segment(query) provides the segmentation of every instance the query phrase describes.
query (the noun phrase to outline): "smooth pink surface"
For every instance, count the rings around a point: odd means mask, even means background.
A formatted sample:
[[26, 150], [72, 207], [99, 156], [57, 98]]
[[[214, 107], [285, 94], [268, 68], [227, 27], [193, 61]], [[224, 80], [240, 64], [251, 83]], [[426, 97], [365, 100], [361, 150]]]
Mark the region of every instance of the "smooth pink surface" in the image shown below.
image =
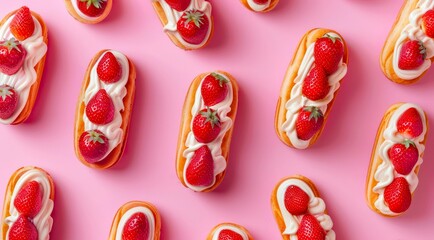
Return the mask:
[[[162, 239], [205, 239], [209, 231], [220, 222], [229, 221], [238, 223], [249, 229], [255, 239], [281, 239], [270, 206], [270, 193], [280, 178], [295, 174], [303, 174], [314, 181], [326, 202], [338, 239], [431, 239], [433, 234], [434, 214], [433, 168], [434, 141], [429, 137], [420, 176], [420, 183], [408, 213], [398, 218], [385, 218], [371, 211], [365, 203], [365, 180], [374, 138], [383, 114], [391, 104], [401, 101], [415, 102], [424, 108], [433, 126], [434, 69], [430, 69], [419, 83], [409, 86], [398, 85], [387, 80], [383, 75], [379, 66], [379, 55], [386, 37], [403, 1], [343, 0], [324, 1], [312, 0], [281, 0], [275, 10], [266, 14], [249, 12], [238, 0], [212, 0], [215, 25], [214, 37], [209, 46], [202, 50], [187, 52], [177, 48], [162, 31], [162, 27], [149, 0], [115, 1], [111, 14], [105, 21], [96, 25], [85, 25], [75, 20], [68, 14], [63, 1], [2, 0], [0, 10], [0, 17], [24, 4], [42, 15], [49, 29], [49, 48], [44, 76], [35, 108], [27, 123], [17, 126], [0, 126], [0, 194], [4, 193], [10, 175], [21, 166], [36, 165], [44, 168], [53, 175], [56, 185], [56, 193], [52, 239], [72, 240], [81, 239], [107, 239], [114, 214], [121, 205], [130, 200], [142, 200], [154, 203], [160, 211], [162, 218]], [[350, 60], [349, 69], [322, 136], [313, 148], [304, 151], [291, 149], [282, 144], [274, 132], [274, 113], [282, 79], [300, 38], [308, 30], [317, 27], [333, 28], [343, 35], [348, 44]], [[228, 71], [238, 80], [240, 86], [238, 116], [234, 130], [227, 174], [222, 184], [213, 193], [194, 193], [180, 184], [175, 173], [175, 156], [182, 105], [190, 82], [197, 74], [217, 69]], [[73, 130], [75, 109], [84, 74], [89, 62], [96, 52], [106, 48], [118, 49], [130, 57], [137, 67], [137, 93], [127, 147], [124, 156], [116, 166], [106, 171], [99, 171], [85, 167], [75, 157], [73, 145]]]

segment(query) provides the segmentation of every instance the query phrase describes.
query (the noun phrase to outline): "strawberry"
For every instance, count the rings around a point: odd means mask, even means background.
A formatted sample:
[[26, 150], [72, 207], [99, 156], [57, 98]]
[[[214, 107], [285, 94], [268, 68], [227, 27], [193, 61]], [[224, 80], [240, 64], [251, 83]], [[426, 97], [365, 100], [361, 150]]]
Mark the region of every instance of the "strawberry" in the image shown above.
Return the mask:
[[201, 90], [201, 92], [205, 105], [209, 107], [215, 105], [219, 103], [225, 99], [228, 93], [228, 80], [221, 75], [217, 73], [211, 73], [210, 75], [206, 76], [202, 83]]
[[138, 212], [134, 214], [127, 220], [123, 229], [122, 236], [122, 240], [144, 240], [148, 239], [150, 230], [149, 227], [149, 223], [147, 218], [145, 214], [141, 212]]
[[422, 17], [422, 23], [421, 25], [423, 30], [428, 37], [433, 38], [434, 38], [434, 10], [428, 10]]
[[322, 67], [316, 66], [314, 66], [309, 72], [304, 81], [303, 80], [302, 90], [302, 94], [308, 98], [309, 99], [314, 101], [322, 99], [326, 97], [330, 90], [330, 87], [327, 76], [325, 72]]
[[397, 128], [398, 132], [404, 136], [406, 138], [415, 138], [421, 135], [423, 131], [423, 125], [421, 117], [418, 111], [414, 108], [409, 108], [400, 116], [397, 122]]
[[97, 17], [101, 15], [104, 11], [107, 4], [107, 0], [77, 0], [78, 6], [78, 7], [82, 13], [90, 17]]
[[267, 3], [268, 3], [269, 0], [253, 0], [253, 2], [255, 2], [257, 4], [263, 5]]
[[307, 212], [309, 203], [310, 200], [308, 195], [301, 189], [298, 186], [292, 185], [287, 188], [285, 192], [284, 199], [285, 206], [288, 211], [289, 212], [294, 215], [301, 215]]
[[340, 62], [343, 56], [344, 50], [343, 45], [340, 39], [327, 34], [325, 36], [318, 39], [315, 43], [314, 48], [314, 52], [315, 64], [323, 68], [326, 73], [330, 75], [337, 71]]
[[1, 85], [0, 88], [0, 118], [3, 119], [7, 119], [11, 117], [12, 115], [16, 110], [18, 103], [18, 96], [15, 90], [11, 87], [7, 85]]
[[84, 159], [90, 163], [94, 163], [100, 160], [104, 157], [108, 150], [109, 145], [107, 137], [99, 130], [92, 130], [83, 132], [79, 139], [79, 148], [80, 152]]
[[23, 41], [29, 37], [33, 35], [35, 27], [34, 21], [31, 13], [28, 7], [24, 6], [17, 11], [10, 24], [10, 30], [13, 35], [20, 41]]
[[106, 52], [102, 57], [98, 64], [97, 69], [97, 74], [100, 80], [106, 83], [113, 83], [119, 81], [122, 75], [122, 68], [121, 66], [112, 52]]
[[38, 232], [36, 228], [32, 222], [25, 216], [23, 215], [19, 215], [17, 219], [10, 228], [8, 238], [9, 236], [9, 240], [38, 240]]
[[105, 89], [101, 89], [91, 98], [86, 106], [86, 115], [89, 119], [92, 122], [96, 124], [102, 125], [110, 123], [113, 119], [114, 117], [114, 106], [113, 102], [111, 98], [107, 93]]
[[218, 236], [218, 240], [243, 240], [243, 237], [238, 233], [228, 229], [225, 229], [221, 230]]
[[14, 201], [14, 205], [18, 212], [30, 218], [34, 218], [38, 214], [42, 207], [42, 193], [40, 185], [37, 181], [30, 181], [25, 184], [19, 191]]
[[384, 193], [384, 199], [388, 206], [389, 206], [390, 210], [396, 213], [401, 213], [407, 210], [409, 207], [411, 203], [412, 198], [408, 183], [405, 178], [401, 177], [399, 177], [394, 179], [392, 183], [385, 188]]
[[399, 56], [398, 62], [398, 66], [400, 69], [407, 70], [412, 70], [417, 68], [422, 65], [426, 57], [426, 49], [421, 41], [415, 40], [408, 40], [402, 44], [402, 47]]
[[217, 137], [221, 130], [221, 126], [219, 116], [218, 118], [217, 112], [209, 108], [203, 109], [197, 114], [193, 120], [193, 125], [192, 130], [195, 137], [198, 142], [204, 143], [208, 143], [213, 141]]
[[314, 134], [318, 132], [322, 125], [324, 120], [323, 114], [319, 108], [312, 106], [308, 106], [301, 109], [300, 109], [297, 120], [296, 121], [296, 130], [298, 138], [302, 140], [309, 140]]
[[207, 34], [209, 27], [209, 21], [207, 16], [202, 11], [196, 10], [190, 10], [185, 12], [184, 12], [180, 19], [178, 20], [177, 25], [177, 29], [182, 38], [187, 42], [193, 44], [199, 44], [203, 42]]
[[165, 0], [168, 5], [172, 8], [179, 12], [181, 12], [187, 9], [191, 2], [191, 0]]
[[187, 182], [194, 186], [209, 186], [213, 183], [214, 179], [214, 164], [210, 149], [205, 145], [202, 146], [195, 151], [190, 163], [186, 170], [186, 176]]
[[309, 214], [307, 214], [303, 216], [298, 229], [297, 234], [298, 240], [324, 240], [326, 236], [326, 234], [324, 230], [321, 226], [317, 219], [313, 216]]
[[13, 38], [10, 39], [5, 41], [0, 41], [0, 72], [1, 72], [8, 75], [12, 75], [16, 73], [21, 67], [22, 66], [25, 59], [26, 53], [26, 51], [18, 41]]
[[398, 143], [393, 145], [388, 151], [388, 155], [397, 172], [403, 175], [408, 175], [412, 170], [418, 160], [419, 156], [419, 152], [414, 143], [410, 140], [405, 140], [404, 143]]

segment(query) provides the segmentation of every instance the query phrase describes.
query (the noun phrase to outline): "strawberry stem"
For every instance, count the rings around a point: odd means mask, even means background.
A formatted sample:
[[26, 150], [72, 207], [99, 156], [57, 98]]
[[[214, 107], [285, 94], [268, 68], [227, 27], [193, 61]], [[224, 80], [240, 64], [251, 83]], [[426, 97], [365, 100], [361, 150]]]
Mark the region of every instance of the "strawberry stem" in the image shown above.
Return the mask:
[[203, 19], [202, 21], [204, 15], [203, 13], [197, 10], [190, 10], [192, 11], [187, 11], [183, 17], [185, 20], [186, 18], [185, 25], [186, 27], [192, 20], [195, 25], [195, 26], [199, 28], [203, 23]]
[[200, 112], [201, 115], [206, 118], [205, 123], [209, 122], [211, 123], [211, 127], [214, 128], [214, 126], [220, 126], [220, 121], [217, 115], [217, 113], [216, 111], [212, 111], [208, 106], [206, 111], [204, 111]]
[[319, 108], [314, 106], [305, 106], [303, 109], [306, 111], [310, 112], [309, 119], [309, 121], [313, 119], [315, 119], [315, 122], [317, 122], [319, 118], [323, 116], [323, 114]]
[[410, 146], [414, 146], [415, 148], [415, 143], [412, 141], [408, 139], [405, 139], [403, 143], [405, 146], [407, 150]]
[[222, 85], [229, 82], [226, 78], [219, 74], [215, 72], [213, 72], [212, 74], [211, 72], [211, 76], [212, 76], [217, 80], [219, 81], [219, 86], [222, 87], [224, 86]]

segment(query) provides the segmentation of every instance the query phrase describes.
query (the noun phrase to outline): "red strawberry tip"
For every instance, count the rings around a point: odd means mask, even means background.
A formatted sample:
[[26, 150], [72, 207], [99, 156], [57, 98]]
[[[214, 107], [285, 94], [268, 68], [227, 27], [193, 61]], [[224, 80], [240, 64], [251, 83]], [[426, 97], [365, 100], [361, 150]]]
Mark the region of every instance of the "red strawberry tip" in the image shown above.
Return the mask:
[[211, 123], [211, 127], [214, 128], [216, 126], [220, 126], [220, 121], [217, 115], [217, 113], [216, 111], [212, 111], [208, 106], [206, 111], [201, 111], [200, 114], [204, 117], [206, 118], [205, 123], [209, 122]]
[[226, 78], [219, 74], [215, 72], [213, 72], [212, 74], [211, 72], [211, 76], [212, 76], [217, 80], [219, 81], [219, 86], [222, 87], [224, 86], [222, 85], [229, 82]]

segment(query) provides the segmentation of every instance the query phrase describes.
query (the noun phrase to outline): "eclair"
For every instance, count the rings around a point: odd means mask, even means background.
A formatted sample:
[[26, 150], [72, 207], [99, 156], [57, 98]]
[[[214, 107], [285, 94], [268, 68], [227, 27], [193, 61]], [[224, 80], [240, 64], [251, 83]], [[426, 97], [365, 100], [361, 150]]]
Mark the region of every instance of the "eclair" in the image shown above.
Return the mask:
[[112, 225], [110, 233], [109, 240], [121, 240], [125, 239], [134, 240], [140, 240], [144, 239], [149, 240], [160, 240], [161, 218], [159, 213], [156, 207], [150, 203], [138, 201], [133, 201], [127, 203], [120, 207], [115, 216]]
[[53, 223], [53, 219], [51, 216], [54, 206], [54, 196], [55, 194], [54, 183], [50, 175], [41, 168], [28, 166], [18, 169], [11, 177], [7, 186], [3, 208], [1, 234], [2, 239], [16, 239], [39, 240], [48, 240]]
[[113, 166], [121, 157], [125, 148], [134, 99], [136, 71], [132, 62], [123, 54], [114, 50], [102, 50], [91, 60], [84, 78], [80, 95], [78, 100], [75, 118], [74, 141], [75, 151], [78, 159], [86, 166], [98, 169], [104, 169]]
[[300, 175], [296, 175], [282, 179], [277, 185], [272, 192], [271, 201], [271, 207], [279, 229], [284, 240], [297, 239], [311, 239], [332, 240], [336, 240], [336, 233], [332, 230], [333, 224], [332, 220], [327, 212], [325, 203], [312, 181], [305, 177]]
[[423, 110], [417, 105], [410, 103], [399, 103], [391, 106], [385, 113], [378, 129], [371, 156], [371, 160], [368, 170], [366, 185], [366, 195], [368, 206], [374, 211], [384, 216], [392, 217], [400, 215], [408, 210], [410, 206], [414, 192], [418, 185], [418, 172], [423, 161], [423, 157], [428, 129], [428, 120]]
[[206, 192], [214, 190], [222, 181], [225, 174], [234, 122], [236, 117], [238, 101], [238, 86], [236, 80], [228, 73], [221, 71], [217, 71], [210, 73], [203, 73], [196, 77], [192, 82], [189, 89], [183, 106], [176, 158], [176, 164], [177, 176], [183, 185], [197, 192]]
[[241, 0], [241, 1], [246, 8], [252, 11], [257, 12], [266, 12], [270, 11], [275, 8], [276, 5], [278, 4], [279, 0]]
[[113, 0], [65, 0], [66, 7], [70, 15], [77, 20], [83, 23], [90, 24], [95, 24], [100, 22], [104, 20], [109, 14], [112, 8]]
[[282, 84], [275, 115], [275, 129], [278, 136], [282, 142], [291, 147], [299, 149], [306, 149], [315, 143], [320, 135], [323, 129], [339, 89], [342, 80], [346, 74], [347, 70], [348, 57], [346, 44], [344, 40], [337, 32], [327, 29], [313, 29], [305, 34], [299, 44], [288, 68]]
[[48, 41], [47, 28], [42, 18], [34, 12], [30, 11], [28, 7], [24, 6], [19, 9], [12, 12], [5, 16], [0, 23], [0, 108], [0, 122], [4, 124], [19, 124], [27, 120], [33, 108], [38, 92], [44, 68], [46, 54]]
[[206, 240], [253, 240], [253, 238], [247, 229], [240, 225], [233, 223], [221, 223], [213, 228], [209, 234]]

